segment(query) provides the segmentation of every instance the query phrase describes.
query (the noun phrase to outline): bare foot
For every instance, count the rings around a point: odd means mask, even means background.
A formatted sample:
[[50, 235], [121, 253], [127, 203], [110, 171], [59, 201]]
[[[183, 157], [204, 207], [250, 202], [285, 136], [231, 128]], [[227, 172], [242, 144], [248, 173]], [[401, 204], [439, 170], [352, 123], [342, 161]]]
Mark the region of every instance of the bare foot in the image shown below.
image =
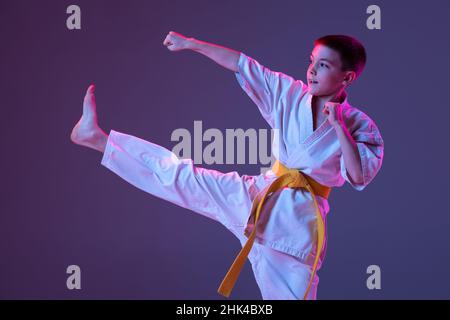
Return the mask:
[[94, 149], [99, 151], [104, 152], [108, 136], [98, 125], [95, 98], [94, 94], [95, 86], [91, 85], [88, 89], [85, 96], [83, 106], [83, 112], [82, 116], [78, 122], [73, 129], [70, 137], [72, 141], [76, 144]]

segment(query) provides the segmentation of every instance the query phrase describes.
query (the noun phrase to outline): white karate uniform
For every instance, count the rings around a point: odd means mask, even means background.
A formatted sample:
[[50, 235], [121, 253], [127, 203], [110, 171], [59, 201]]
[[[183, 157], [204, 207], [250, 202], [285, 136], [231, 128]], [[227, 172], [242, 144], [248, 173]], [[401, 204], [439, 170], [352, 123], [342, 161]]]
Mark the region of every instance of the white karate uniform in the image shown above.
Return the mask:
[[[370, 183], [381, 167], [383, 156], [383, 142], [380, 132], [372, 120], [360, 110], [351, 106], [346, 99], [342, 104], [344, 121], [357, 144], [362, 163], [364, 182], [358, 186], [348, 178], [338, 138], [327, 119], [313, 132], [311, 105], [311, 95], [306, 84], [287, 75], [269, 70], [241, 52], [236, 75], [239, 84], [254, 102], [271, 127], [280, 130], [280, 139], [274, 143], [280, 162], [289, 168], [295, 168], [310, 176], [320, 183], [330, 187], [340, 187], [347, 181], [357, 190], [361, 191]], [[226, 173], [194, 166], [192, 159], [179, 159], [175, 154], [163, 147], [130, 135], [111, 130], [101, 164], [141, 190], [217, 221], [231, 231], [243, 246], [253, 227], [253, 220], [250, 214], [253, 199], [277, 177], [271, 170], [259, 175], [240, 175], [236, 172]], [[311, 194], [304, 189], [283, 188], [269, 196], [260, 216], [254, 245], [248, 257], [263, 299], [302, 299], [308, 284], [315, 255], [316, 215]], [[326, 226], [326, 216], [330, 209], [327, 199], [316, 196]], [[316, 299], [319, 278], [316, 274], [307, 299]], [[319, 261], [318, 270], [323, 262], [326, 250], [326, 240]], [[224, 271], [230, 266], [224, 266]]]

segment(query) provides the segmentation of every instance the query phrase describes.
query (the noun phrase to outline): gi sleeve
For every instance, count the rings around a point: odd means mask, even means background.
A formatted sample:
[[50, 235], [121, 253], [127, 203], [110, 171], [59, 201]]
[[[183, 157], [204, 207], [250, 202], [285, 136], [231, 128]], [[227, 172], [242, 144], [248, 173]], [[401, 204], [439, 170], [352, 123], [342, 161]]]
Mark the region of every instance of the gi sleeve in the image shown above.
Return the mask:
[[362, 184], [357, 184], [352, 181], [345, 166], [343, 154], [340, 157], [341, 175], [354, 189], [361, 191], [374, 179], [381, 167], [384, 153], [384, 143], [379, 130], [373, 121], [368, 116], [363, 114], [360, 119], [350, 126], [349, 130], [356, 143], [361, 160], [363, 179]]
[[303, 87], [303, 83], [299, 80], [295, 80], [291, 77], [282, 73], [270, 70], [262, 65], [257, 61], [249, 57], [241, 52], [238, 62], [238, 70], [235, 74], [240, 85], [247, 94], [257, 106], [262, 115], [272, 128], [274, 128], [275, 118], [280, 111], [281, 105], [280, 101], [282, 97], [288, 94], [290, 89], [296, 84]]

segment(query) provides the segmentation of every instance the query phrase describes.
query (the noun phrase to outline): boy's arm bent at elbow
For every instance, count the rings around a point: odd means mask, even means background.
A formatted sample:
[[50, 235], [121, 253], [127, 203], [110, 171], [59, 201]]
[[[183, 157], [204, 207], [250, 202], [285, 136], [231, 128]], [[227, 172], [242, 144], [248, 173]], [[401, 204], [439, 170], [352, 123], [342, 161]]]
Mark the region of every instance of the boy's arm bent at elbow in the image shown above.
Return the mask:
[[238, 63], [240, 55], [240, 52], [224, 47], [192, 38], [188, 38], [182, 35], [175, 32], [171, 31], [166, 37], [163, 44], [168, 47], [169, 50], [173, 51], [177, 51], [187, 49], [200, 53], [205, 56], [209, 58], [218, 64], [231, 71], [236, 72], [238, 71]]

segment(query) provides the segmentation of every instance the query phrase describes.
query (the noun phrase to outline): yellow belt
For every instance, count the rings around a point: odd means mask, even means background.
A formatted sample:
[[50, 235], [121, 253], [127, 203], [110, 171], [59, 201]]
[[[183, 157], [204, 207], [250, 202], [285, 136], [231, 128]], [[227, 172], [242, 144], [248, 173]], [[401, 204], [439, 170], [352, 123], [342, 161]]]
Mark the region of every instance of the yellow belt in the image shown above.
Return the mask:
[[269, 194], [285, 187], [296, 188], [306, 188], [312, 194], [317, 218], [317, 249], [310, 280], [303, 299], [306, 299], [317, 268], [318, 261], [324, 244], [325, 232], [324, 222], [317, 203], [316, 194], [327, 199], [330, 193], [331, 188], [320, 184], [312, 178], [295, 169], [289, 169], [277, 160], [271, 168], [277, 177], [269, 186], [265, 191], [258, 194], [252, 204], [251, 214], [254, 215], [254, 227], [245, 244], [236, 258], [223, 280], [218, 290], [218, 293], [228, 298], [244, 265], [248, 255], [253, 245], [256, 233], [259, 216], [264, 202]]

